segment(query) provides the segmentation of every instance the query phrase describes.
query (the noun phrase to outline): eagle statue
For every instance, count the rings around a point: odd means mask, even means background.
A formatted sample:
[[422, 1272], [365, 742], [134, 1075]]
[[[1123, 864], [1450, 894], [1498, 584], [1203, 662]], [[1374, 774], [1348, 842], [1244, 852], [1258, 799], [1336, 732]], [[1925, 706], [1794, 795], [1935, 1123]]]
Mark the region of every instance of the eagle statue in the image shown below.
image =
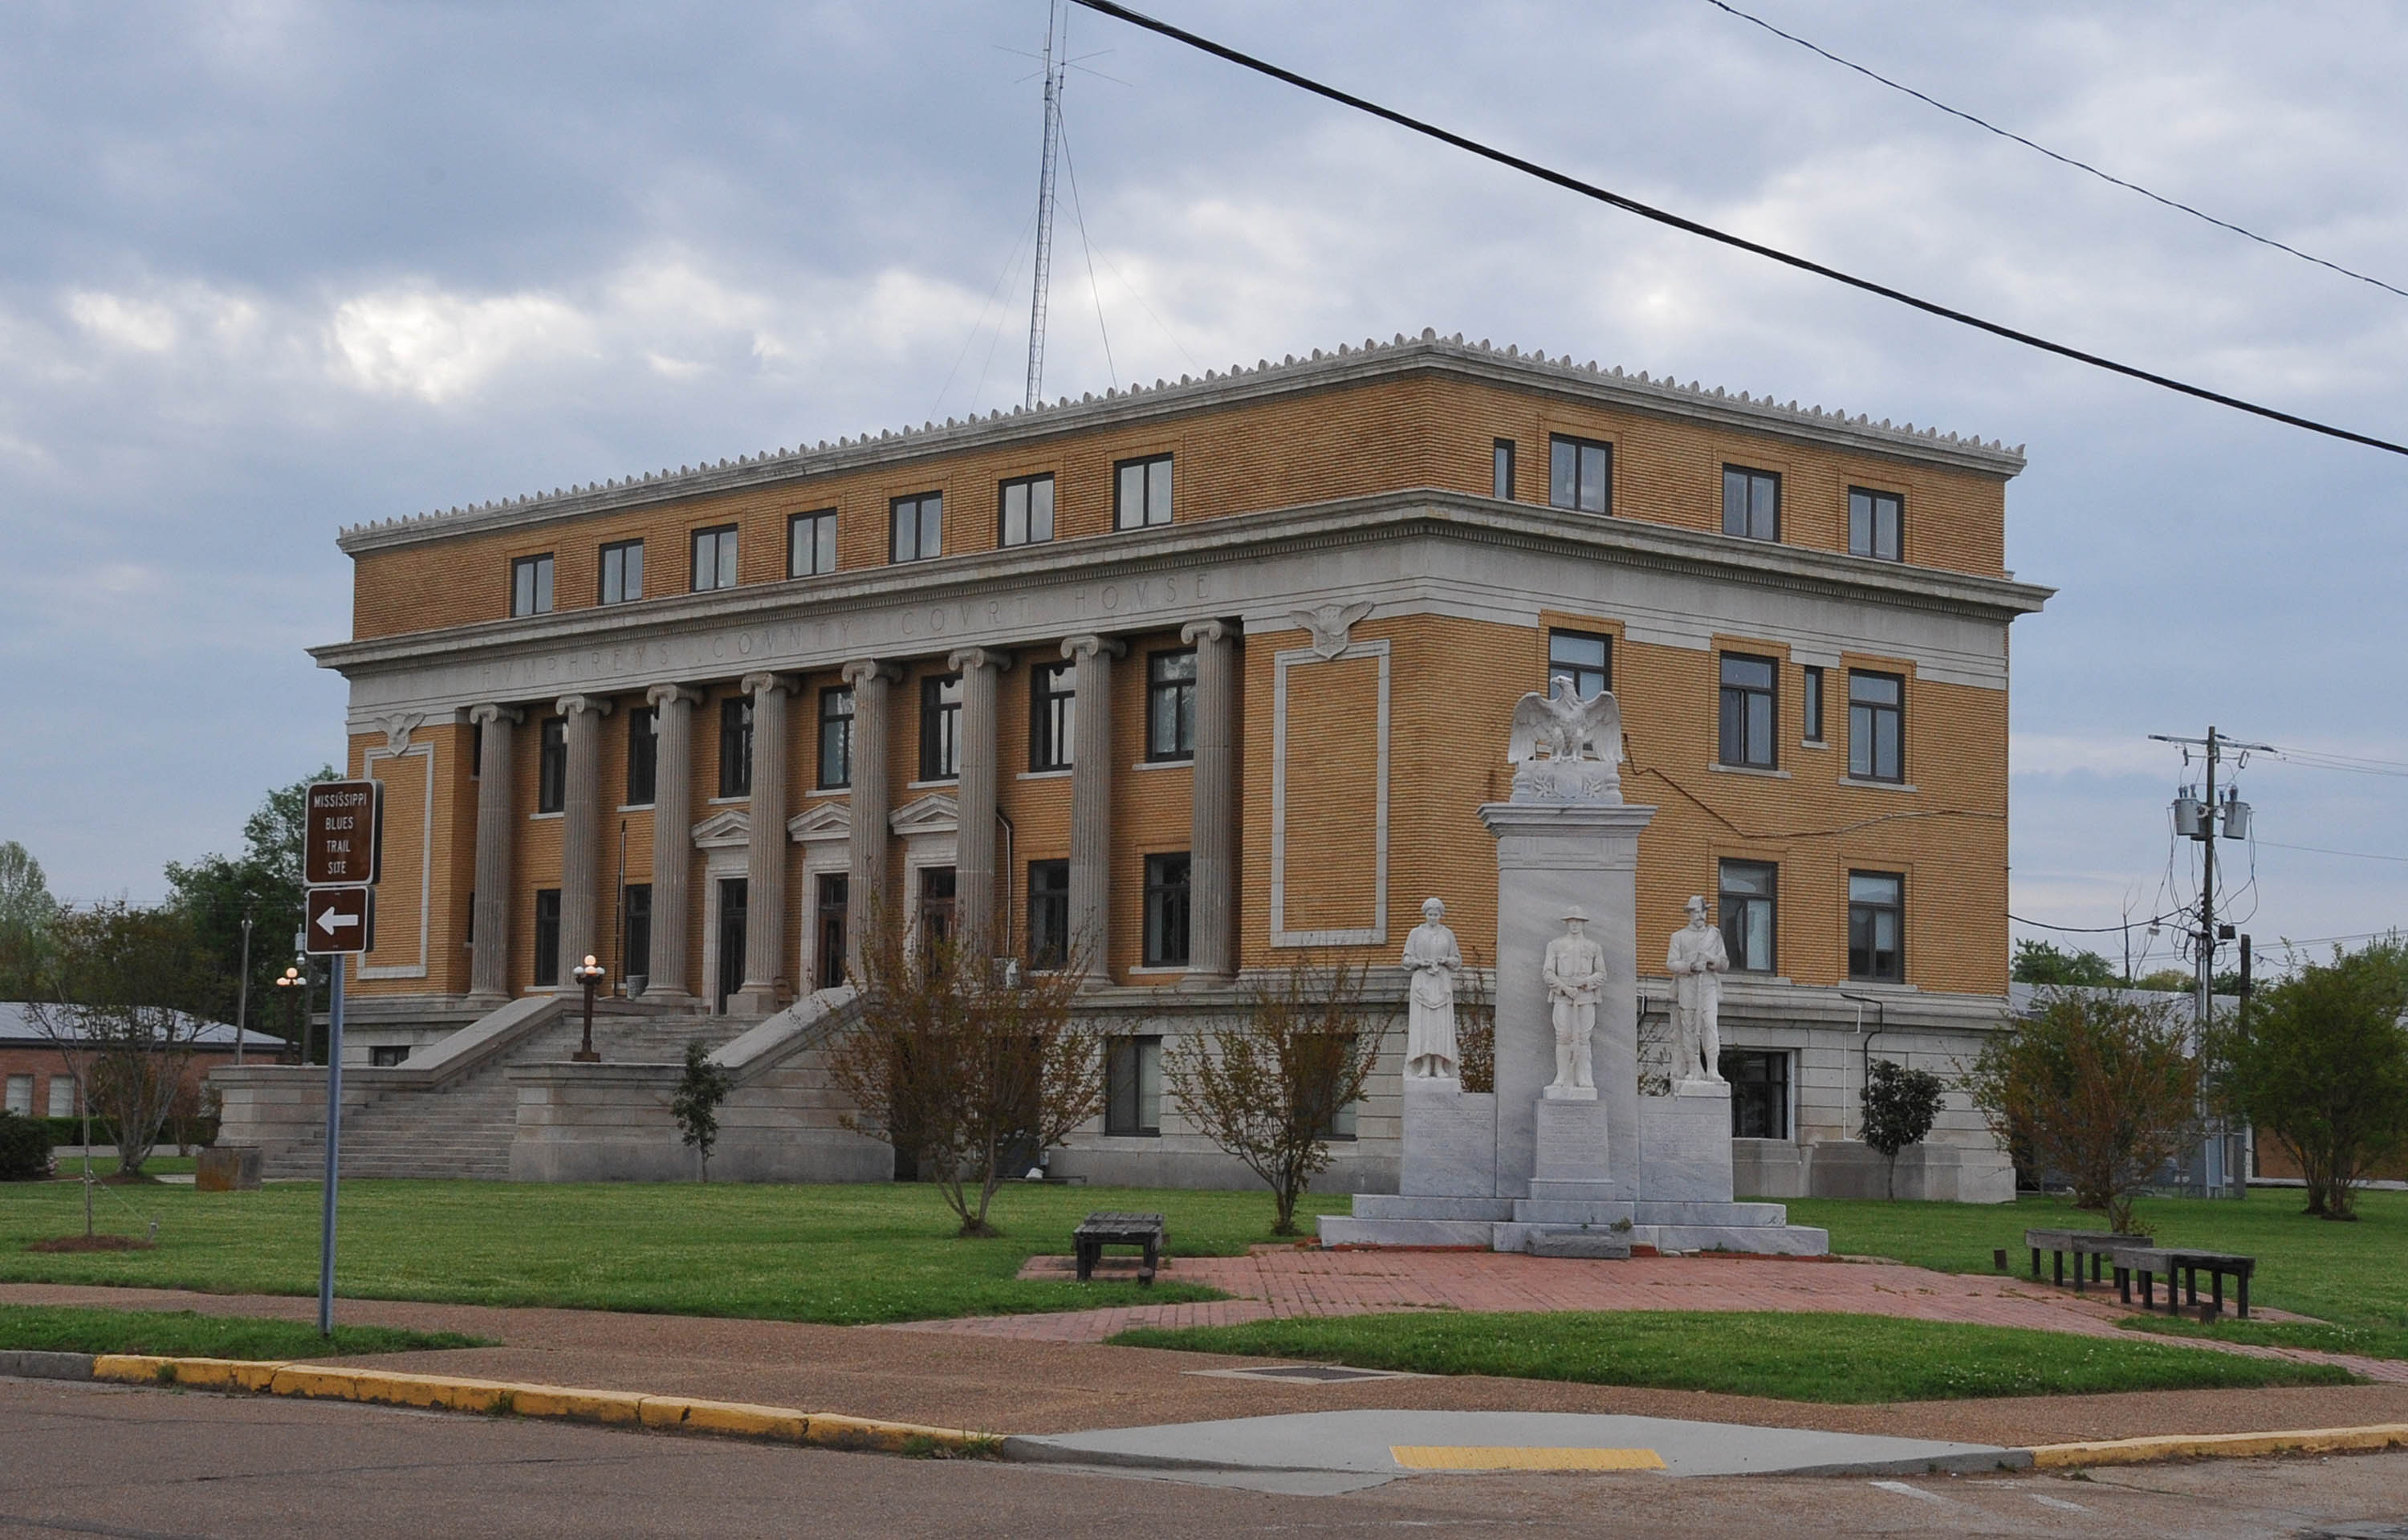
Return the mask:
[[1610, 773], [1616, 770], [1623, 758], [1623, 734], [1618, 704], [1612, 692], [1602, 692], [1584, 700], [1576, 695], [1570, 677], [1558, 675], [1553, 680], [1553, 694], [1532, 692], [1522, 696], [1512, 718], [1508, 760], [1516, 764], [1541, 758], [1561, 761], [1598, 760]]

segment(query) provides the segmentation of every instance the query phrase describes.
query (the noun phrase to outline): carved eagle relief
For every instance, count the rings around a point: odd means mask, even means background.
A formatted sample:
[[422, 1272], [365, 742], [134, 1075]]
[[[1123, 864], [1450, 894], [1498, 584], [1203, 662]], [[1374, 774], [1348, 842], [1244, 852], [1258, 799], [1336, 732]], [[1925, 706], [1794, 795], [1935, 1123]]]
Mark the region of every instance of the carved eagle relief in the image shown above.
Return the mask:
[[1618, 703], [1610, 691], [1584, 700], [1575, 695], [1570, 678], [1559, 676], [1553, 680], [1553, 694], [1533, 692], [1524, 695], [1515, 708], [1509, 743], [1509, 761], [1517, 764], [1543, 757], [1555, 760], [1599, 760], [1611, 770], [1621, 763], [1623, 734]]

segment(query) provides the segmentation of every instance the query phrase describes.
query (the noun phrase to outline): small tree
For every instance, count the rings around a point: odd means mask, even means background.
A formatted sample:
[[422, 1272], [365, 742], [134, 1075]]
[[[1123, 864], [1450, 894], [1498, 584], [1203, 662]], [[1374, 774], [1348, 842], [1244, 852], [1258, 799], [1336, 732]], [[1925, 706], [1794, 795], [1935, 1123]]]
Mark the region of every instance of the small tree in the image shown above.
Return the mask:
[[2110, 991], [2069, 990], [2046, 995], [2033, 1016], [2011, 1022], [1990, 1038], [1968, 1079], [1973, 1099], [2002, 1143], [2029, 1149], [2039, 1165], [2059, 1171], [2071, 1180], [2078, 1207], [2103, 1211], [2112, 1231], [2130, 1232], [2133, 1197], [2198, 1131], [2201, 1076], [2175, 1000], [2138, 1002]]
[[1249, 984], [1240, 1015], [1176, 1045], [1165, 1056], [1165, 1073], [1184, 1115], [1217, 1147], [1238, 1159], [1269, 1185], [1275, 1203], [1274, 1234], [1294, 1234], [1296, 1205], [1314, 1176], [1328, 1167], [1334, 1121], [1340, 1110], [1360, 1100], [1395, 1015], [1365, 1003], [1366, 966], [1321, 962], [1308, 951], [1294, 963]]
[[0, 1000], [30, 1001], [47, 997], [45, 984], [50, 972], [52, 930], [60, 906], [48, 890], [40, 863], [14, 840], [0, 843]]
[[2356, 1189], [2373, 1166], [2408, 1143], [2408, 946], [2395, 935], [2347, 955], [2336, 948], [2329, 963], [2310, 963], [2263, 993], [2246, 1018], [2216, 1034], [2220, 1091], [2226, 1105], [2290, 1150], [2306, 1179], [2306, 1212], [2335, 1220], [2356, 1219]]
[[684, 1051], [682, 1075], [671, 1101], [671, 1110], [680, 1127], [683, 1143], [698, 1150], [703, 1183], [709, 1183], [709, 1163], [720, 1130], [715, 1111], [734, 1089], [734, 1076], [725, 1066], [710, 1062], [709, 1048], [700, 1040], [689, 1041]]
[[1885, 1156], [1885, 1196], [1895, 1199], [1895, 1167], [1899, 1154], [1906, 1148], [1922, 1142], [1930, 1131], [1942, 1104], [1944, 1082], [1931, 1072], [1910, 1068], [1887, 1059], [1872, 1062], [1862, 1093], [1863, 1143]]
[[2086, 949], [2065, 950], [2049, 942], [2026, 939], [2015, 943], [2011, 967], [2011, 977], [2015, 982], [2047, 986], [2116, 986], [2124, 983], [2121, 974], [2108, 959]]

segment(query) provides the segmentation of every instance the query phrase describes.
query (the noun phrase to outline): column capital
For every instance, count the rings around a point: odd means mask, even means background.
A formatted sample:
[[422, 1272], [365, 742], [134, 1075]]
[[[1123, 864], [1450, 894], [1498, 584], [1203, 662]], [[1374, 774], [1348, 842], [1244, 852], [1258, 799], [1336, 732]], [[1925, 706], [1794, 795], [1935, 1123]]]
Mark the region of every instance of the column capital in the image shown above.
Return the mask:
[[744, 675], [739, 682], [739, 689], [746, 694], [757, 695], [767, 692], [793, 692], [795, 682], [789, 676], [765, 671]]
[[1180, 636], [1182, 642], [1192, 646], [1200, 643], [1215, 643], [1235, 637], [1237, 627], [1217, 618], [1189, 622], [1181, 628]]
[[969, 647], [953, 650], [947, 656], [947, 669], [955, 672], [991, 668], [998, 672], [1008, 671], [1013, 664], [1014, 655], [1008, 651], [982, 647]]
[[598, 716], [609, 715], [613, 704], [609, 698], [581, 694], [562, 695], [556, 702], [554, 707], [556, 713], [564, 717], [589, 711]]
[[903, 669], [896, 663], [872, 659], [863, 659], [845, 663], [839, 670], [847, 684], [857, 687], [874, 677], [889, 684], [899, 682], [903, 677]]
[[1062, 656], [1067, 660], [1081, 661], [1100, 653], [1115, 659], [1125, 657], [1127, 651], [1126, 644], [1117, 639], [1093, 634], [1066, 636], [1061, 645]]
[[513, 724], [524, 721], [524, 712], [517, 707], [490, 703], [473, 705], [468, 711], [469, 721], [480, 725], [498, 720], [504, 720]]
[[693, 686], [675, 683], [661, 683], [649, 687], [645, 693], [646, 704], [656, 707], [681, 702], [690, 705], [699, 705], [704, 699], [704, 693]]

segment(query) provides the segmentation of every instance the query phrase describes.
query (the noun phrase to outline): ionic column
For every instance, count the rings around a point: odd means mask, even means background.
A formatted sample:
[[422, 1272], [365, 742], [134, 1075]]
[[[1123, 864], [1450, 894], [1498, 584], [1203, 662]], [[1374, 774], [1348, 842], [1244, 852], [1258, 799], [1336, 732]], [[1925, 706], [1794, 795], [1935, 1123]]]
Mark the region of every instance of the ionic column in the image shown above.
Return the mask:
[[1240, 685], [1235, 639], [1230, 625], [1215, 620], [1188, 623], [1180, 634], [1197, 651], [1196, 737], [1191, 785], [1191, 979], [1226, 979], [1236, 973], [1235, 935], [1238, 878], [1236, 853], [1236, 749]]
[[972, 647], [950, 653], [947, 667], [960, 675], [962, 682], [959, 753], [956, 879], [958, 935], [974, 955], [988, 955], [1004, 948], [1007, 939], [994, 934], [996, 847], [998, 676], [1012, 663], [1010, 654]]
[[1062, 644], [1063, 656], [1076, 663], [1068, 905], [1071, 949], [1085, 962], [1091, 984], [1110, 983], [1110, 871], [1112, 774], [1111, 659], [1126, 654], [1125, 643], [1095, 635], [1068, 637]]
[[515, 828], [513, 737], [523, 714], [516, 708], [485, 703], [470, 708], [470, 720], [480, 731], [473, 902], [470, 994], [488, 1005], [498, 1005], [509, 998], [509, 921]]
[[652, 918], [646, 998], [674, 1002], [691, 997], [687, 978], [688, 906], [692, 853], [692, 712], [701, 697], [692, 689], [666, 683], [650, 688], [646, 698], [654, 710], [655, 755], [652, 912]]
[[610, 710], [610, 701], [592, 696], [571, 695], [559, 698], [554, 710], [565, 719], [565, 767], [561, 871], [561, 905], [559, 979], [564, 992], [575, 988], [570, 973], [585, 956], [596, 952], [596, 915], [600, 872], [600, 720]]
[[864, 942], [882, 903], [889, 826], [890, 685], [902, 677], [898, 665], [863, 659], [844, 665], [842, 675], [853, 693], [847, 930], [848, 968], [859, 977]]
[[787, 860], [788, 699], [793, 681], [773, 673], [744, 676], [739, 687], [752, 697], [753, 721], [747, 865], [746, 949], [743, 985], [729, 1004], [732, 1014], [765, 1016], [781, 1008]]

